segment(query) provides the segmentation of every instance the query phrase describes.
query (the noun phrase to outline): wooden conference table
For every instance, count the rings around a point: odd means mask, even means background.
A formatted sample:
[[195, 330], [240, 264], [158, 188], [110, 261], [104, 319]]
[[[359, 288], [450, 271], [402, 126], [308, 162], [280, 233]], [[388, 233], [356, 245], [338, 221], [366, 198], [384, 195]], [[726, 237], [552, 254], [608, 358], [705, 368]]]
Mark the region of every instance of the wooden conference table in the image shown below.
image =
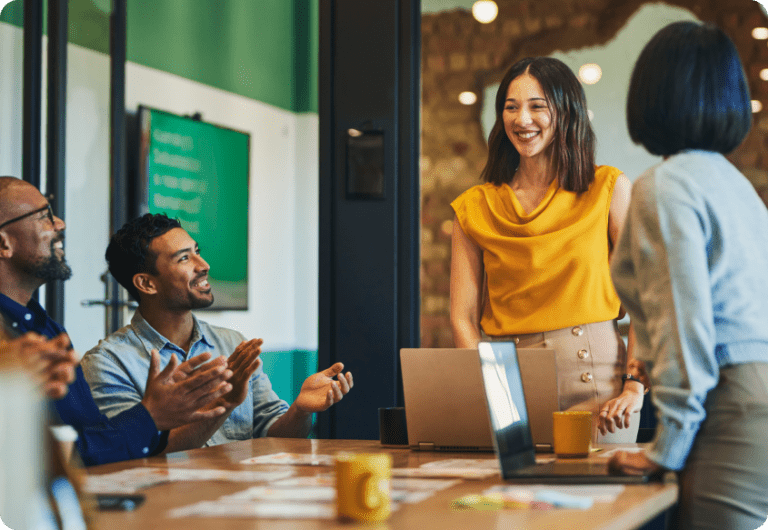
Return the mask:
[[[565, 528], [570, 529], [618, 529], [637, 528], [674, 504], [677, 498], [676, 483], [653, 483], [645, 485], [628, 485], [613, 503], [597, 502], [588, 510], [561, 509], [543, 510], [457, 510], [450, 508], [451, 501], [464, 495], [480, 492], [503, 481], [498, 477], [482, 480], [465, 480], [417, 504], [402, 504], [386, 523], [367, 525], [327, 520], [232, 518], [168, 518], [168, 510], [244, 490], [254, 484], [227, 482], [174, 482], [157, 485], [143, 490], [147, 501], [132, 512], [98, 512], [93, 520], [97, 529], [145, 530], [154, 529], [261, 529], [265, 530], [290, 529], [315, 530], [365, 528], [381, 530], [480, 529]], [[388, 452], [393, 456], [393, 467], [418, 467], [426, 462], [451, 458], [496, 458], [490, 453], [455, 453], [417, 452], [406, 449], [385, 449], [376, 441], [350, 440], [318, 440], [261, 438], [161, 456], [87, 468], [89, 474], [109, 473], [137, 467], [189, 468], [235, 470], [275, 470], [275, 466], [241, 465], [241, 461], [254, 456], [283, 452], [311, 454], [333, 454], [339, 451], [364, 452]], [[330, 472], [332, 468], [321, 466], [293, 466], [297, 475], [311, 475]]]

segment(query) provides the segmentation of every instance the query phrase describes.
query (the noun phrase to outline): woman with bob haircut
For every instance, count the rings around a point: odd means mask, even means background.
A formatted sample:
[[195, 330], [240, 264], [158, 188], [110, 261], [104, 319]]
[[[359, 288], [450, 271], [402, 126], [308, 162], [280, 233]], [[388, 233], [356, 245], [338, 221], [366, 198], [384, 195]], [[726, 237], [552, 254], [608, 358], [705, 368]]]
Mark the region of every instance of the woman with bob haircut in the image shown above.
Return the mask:
[[646, 363], [653, 386], [658, 425], [654, 439], [646, 453], [618, 453], [610, 463], [624, 473], [677, 470], [680, 489], [678, 509], [671, 522], [680, 528], [755, 529], [768, 519], [768, 378], [768, 211], [748, 180], [723, 156], [739, 145], [751, 127], [751, 105], [747, 82], [735, 46], [721, 30], [708, 24], [681, 22], [664, 27], [644, 48], [633, 70], [627, 104], [628, 126], [632, 139], [652, 153], [664, 156], [664, 161], [648, 170], [634, 183], [627, 220], [613, 255], [611, 269], [615, 287], [632, 320], [636, 336], [635, 356]]
[[617, 168], [595, 165], [595, 136], [590, 125], [584, 92], [573, 72], [561, 61], [543, 56], [518, 61], [505, 74], [495, 99], [496, 121], [489, 138], [489, 156], [481, 177], [484, 183], [466, 191], [452, 203], [454, 214], [451, 263], [451, 322], [456, 347], [474, 347], [484, 338], [514, 341], [520, 347], [541, 347], [555, 349], [560, 409], [594, 411], [594, 442], [635, 443], [644, 391], [642, 366], [631, 363], [615, 322], [622, 309], [610, 278], [609, 254], [625, 218], [631, 184]]

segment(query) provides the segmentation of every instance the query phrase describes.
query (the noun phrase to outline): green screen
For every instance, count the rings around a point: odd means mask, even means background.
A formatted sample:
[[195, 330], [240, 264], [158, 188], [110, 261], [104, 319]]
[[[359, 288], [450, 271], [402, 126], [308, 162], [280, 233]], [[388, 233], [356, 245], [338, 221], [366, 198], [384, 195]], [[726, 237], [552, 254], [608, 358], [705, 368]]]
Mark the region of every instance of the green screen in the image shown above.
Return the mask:
[[143, 107], [140, 109], [141, 137], [142, 181], [146, 183], [146, 204], [150, 213], [164, 213], [173, 218], [178, 218], [183, 227], [198, 244], [203, 257], [210, 265], [209, 280], [212, 286], [215, 302], [211, 309], [247, 309], [247, 287], [249, 134]]

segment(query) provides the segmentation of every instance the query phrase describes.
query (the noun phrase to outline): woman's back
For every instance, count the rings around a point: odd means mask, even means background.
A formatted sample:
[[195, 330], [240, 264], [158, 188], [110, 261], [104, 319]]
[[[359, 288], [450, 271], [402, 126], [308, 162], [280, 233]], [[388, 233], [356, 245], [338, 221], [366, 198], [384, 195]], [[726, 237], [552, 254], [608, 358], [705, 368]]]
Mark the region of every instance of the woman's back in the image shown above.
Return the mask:
[[[749, 181], [720, 154], [706, 151], [687, 151], [671, 157], [647, 172], [636, 181], [633, 195], [645, 198], [644, 204], [650, 215], [656, 215], [666, 245], [667, 259], [671, 266], [684, 262], [685, 283], [672, 276], [672, 290], [677, 296], [674, 302], [677, 311], [682, 303], [689, 305], [695, 301], [707, 302], [702, 293], [685, 292], [686, 285], [698, 285], [700, 289], [708, 289], [711, 298], [706, 305], [699, 308], [701, 312], [700, 318], [709, 320], [714, 328], [717, 360], [721, 365], [746, 360], [740, 346], [749, 341], [768, 341], [768, 278], [768, 211]], [[697, 256], [703, 261], [699, 266], [695, 261]]]

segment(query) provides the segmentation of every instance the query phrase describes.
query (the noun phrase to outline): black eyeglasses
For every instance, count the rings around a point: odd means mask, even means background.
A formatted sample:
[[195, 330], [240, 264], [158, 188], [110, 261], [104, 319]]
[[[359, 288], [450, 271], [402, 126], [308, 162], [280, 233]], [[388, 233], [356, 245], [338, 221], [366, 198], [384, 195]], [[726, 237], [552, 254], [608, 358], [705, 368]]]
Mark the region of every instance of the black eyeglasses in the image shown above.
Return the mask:
[[[44, 211], [47, 210], [47, 216], [50, 221], [52, 225], [55, 225], [54, 217], [49, 201], [45, 206], [35, 210], [26, 213], [0, 224], [0, 229], [10, 224]], [[52, 196], [48, 199], [51, 200]]]

